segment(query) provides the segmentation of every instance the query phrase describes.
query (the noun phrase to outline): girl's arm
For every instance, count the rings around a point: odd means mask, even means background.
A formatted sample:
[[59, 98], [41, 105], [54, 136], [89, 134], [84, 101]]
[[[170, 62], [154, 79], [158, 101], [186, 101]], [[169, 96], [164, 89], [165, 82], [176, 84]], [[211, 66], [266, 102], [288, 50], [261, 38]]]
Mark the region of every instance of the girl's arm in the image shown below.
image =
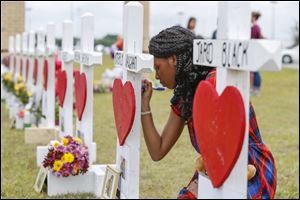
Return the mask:
[[[148, 150], [151, 157], [154, 161], [158, 161], [162, 159], [170, 150], [176, 142], [181, 134], [184, 127], [185, 121], [177, 115], [171, 110], [170, 113], [169, 118], [161, 134], [161, 136], [156, 129], [153, 121], [152, 114], [142, 115], [141, 120], [145, 139]], [[151, 82], [145, 81], [144, 82], [145, 91], [142, 94], [142, 112], [150, 111], [150, 101], [152, 93], [152, 86]]]

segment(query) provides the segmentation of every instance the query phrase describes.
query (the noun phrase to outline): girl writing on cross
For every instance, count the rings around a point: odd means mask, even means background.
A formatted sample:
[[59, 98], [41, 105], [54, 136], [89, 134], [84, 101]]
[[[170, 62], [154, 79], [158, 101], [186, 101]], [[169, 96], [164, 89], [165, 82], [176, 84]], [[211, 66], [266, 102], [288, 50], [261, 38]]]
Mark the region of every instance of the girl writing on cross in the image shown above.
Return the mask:
[[[142, 113], [141, 120], [146, 144], [151, 158], [155, 161], [161, 160], [172, 148], [180, 136], [183, 130], [185, 125], [187, 125], [191, 142], [195, 150], [201, 154], [201, 150], [198, 146], [192, 120], [192, 108], [194, 95], [196, 88], [200, 81], [207, 80], [215, 87], [216, 75], [214, 68], [202, 66], [201, 67], [193, 65], [193, 42], [195, 35], [188, 30], [179, 26], [173, 26], [162, 31], [150, 40], [149, 51], [154, 57], [154, 65], [156, 73], [155, 77], [160, 81], [163, 86], [174, 90], [174, 94], [170, 101], [170, 110], [169, 117], [161, 134], [156, 130], [151, 111], [150, 102], [152, 94], [152, 82], [145, 80], [143, 81], [144, 89], [142, 93], [142, 105], [141, 109]], [[249, 136], [248, 161], [248, 183], [247, 198], [273, 198], [276, 190], [276, 170], [273, 156], [262, 140], [258, 127], [254, 110], [250, 102]], [[198, 172], [196, 171], [188, 185], [179, 192], [178, 198], [182, 199], [189, 198], [197, 198], [197, 188]], [[197, 160], [198, 166], [197, 168], [200, 172], [204, 167], [200, 156]]]

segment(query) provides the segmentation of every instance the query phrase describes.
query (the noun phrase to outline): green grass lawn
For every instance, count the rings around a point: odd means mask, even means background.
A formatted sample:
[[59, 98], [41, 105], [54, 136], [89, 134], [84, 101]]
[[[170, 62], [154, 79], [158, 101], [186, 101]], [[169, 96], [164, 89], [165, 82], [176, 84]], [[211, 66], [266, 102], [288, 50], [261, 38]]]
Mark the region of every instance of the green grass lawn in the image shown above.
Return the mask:
[[[263, 82], [262, 87], [262, 95], [259, 97], [253, 97], [252, 102], [256, 112], [260, 130], [265, 143], [271, 150], [275, 159], [277, 170], [277, 187], [276, 198], [299, 198], [299, 91], [299, 71], [288, 69], [284, 69], [280, 72], [263, 72], [262, 75]], [[194, 172], [194, 161], [197, 155], [191, 145], [188, 134], [187, 129], [185, 129], [175, 146], [163, 160], [158, 162], [153, 162], [149, 156], [142, 134], [141, 137], [141, 147], [140, 186], [140, 198], [176, 198], [179, 190], [188, 183]], [[24, 131], [10, 130], [9, 126], [8, 113], [5, 107], [5, 103], [1, 102], [1, 198], [49, 198], [46, 193], [36, 194], [33, 189], [33, 186], [38, 170], [36, 166], [36, 145], [24, 145]], [[112, 101], [112, 97], [110, 93], [94, 95], [94, 140], [97, 144], [97, 164], [111, 163], [115, 163], [116, 134], [113, 116]], [[162, 130], [163, 126], [166, 121], [170, 110], [169, 101], [172, 95], [172, 91], [154, 92], [151, 104], [155, 123], [158, 130]], [[106, 67], [112, 67], [112, 60], [107, 57], [105, 57], [103, 66], [97, 67], [94, 74], [95, 80], [101, 79], [101, 75]], [[69, 195], [60, 196], [59, 198], [93, 198], [93, 195], [87, 194]]]

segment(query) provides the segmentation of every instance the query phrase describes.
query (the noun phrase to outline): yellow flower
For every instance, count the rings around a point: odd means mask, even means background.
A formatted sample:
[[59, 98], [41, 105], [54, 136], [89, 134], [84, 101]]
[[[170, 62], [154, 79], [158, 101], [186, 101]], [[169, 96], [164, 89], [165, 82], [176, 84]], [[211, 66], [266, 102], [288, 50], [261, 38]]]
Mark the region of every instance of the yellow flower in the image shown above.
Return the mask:
[[67, 146], [69, 142], [69, 139], [67, 138], [63, 138], [63, 140], [62, 140], [64, 145]]
[[53, 143], [54, 148], [55, 147], [58, 147], [60, 145], [59, 142], [58, 143], [57, 141]]
[[20, 89], [19, 84], [16, 84], [14, 87], [14, 88], [17, 93]]
[[17, 78], [18, 82], [23, 82], [23, 77], [22, 76], [18, 76], [18, 80]]
[[21, 89], [25, 88], [25, 84], [23, 82], [18, 84], [20, 88]]
[[32, 92], [28, 90], [27, 92], [27, 96], [30, 97], [32, 96]]
[[7, 81], [11, 81], [12, 79], [12, 74], [11, 73], [7, 73], [6, 75], [5, 73], [4, 80]]
[[56, 171], [59, 171], [63, 165], [62, 161], [58, 160], [57, 159], [54, 163], [53, 169]]
[[82, 144], [82, 140], [81, 139], [77, 137], [73, 137], [73, 141], [74, 140], [79, 143]]
[[60, 142], [56, 140], [54, 140], [50, 142], [50, 145], [56, 147], [58, 147], [60, 144]]
[[74, 157], [73, 154], [69, 153], [65, 153], [62, 158], [62, 161], [69, 163], [72, 163], [74, 161]]

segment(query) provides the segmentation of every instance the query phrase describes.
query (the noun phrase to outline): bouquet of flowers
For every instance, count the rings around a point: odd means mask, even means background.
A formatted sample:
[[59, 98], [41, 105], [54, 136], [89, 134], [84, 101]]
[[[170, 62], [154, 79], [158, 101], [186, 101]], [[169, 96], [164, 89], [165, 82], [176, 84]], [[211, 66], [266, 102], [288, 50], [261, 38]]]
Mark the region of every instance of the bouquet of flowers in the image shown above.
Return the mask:
[[8, 92], [13, 92], [14, 88], [13, 74], [9, 72], [4, 72], [2, 76], [3, 76], [3, 83]]
[[29, 101], [29, 99], [32, 95], [32, 93], [28, 90], [27, 90], [24, 82], [22, 76], [19, 76], [18, 79], [17, 84], [14, 85], [14, 93], [17, 98], [19, 98], [19, 99], [22, 103], [22, 104], [26, 105]]
[[51, 170], [53, 174], [57, 175], [58, 177], [63, 176], [61, 177], [75, 176], [81, 173], [82, 174], [86, 173], [89, 167], [89, 160], [88, 149], [82, 142], [80, 138], [69, 136], [65, 136], [62, 141], [62, 143], [55, 141], [51, 142], [48, 152], [43, 162], [43, 166]]

